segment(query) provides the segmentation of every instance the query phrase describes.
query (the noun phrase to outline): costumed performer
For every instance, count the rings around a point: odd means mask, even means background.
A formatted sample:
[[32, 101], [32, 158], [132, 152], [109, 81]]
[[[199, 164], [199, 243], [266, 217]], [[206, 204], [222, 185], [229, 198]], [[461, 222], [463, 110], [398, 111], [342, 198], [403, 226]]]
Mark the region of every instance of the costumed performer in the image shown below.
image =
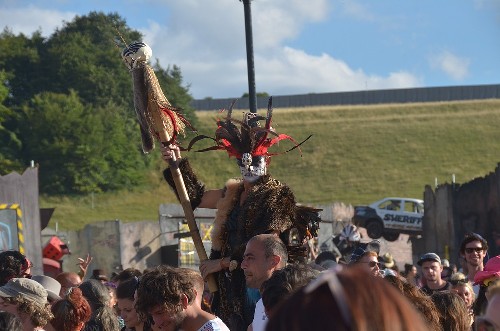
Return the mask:
[[[297, 205], [293, 192], [288, 186], [271, 177], [268, 173], [267, 169], [271, 156], [277, 154], [268, 152], [268, 148], [282, 140], [291, 140], [294, 144], [293, 150], [301, 144], [295, 142], [289, 135], [277, 134], [271, 126], [272, 110], [272, 98], [270, 98], [266, 118], [253, 113], [244, 113], [242, 121], [232, 119], [232, 104], [225, 119], [218, 120], [215, 138], [201, 135], [194, 138], [188, 148], [201, 139], [212, 139], [216, 145], [199, 151], [223, 150], [236, 159], [243, 178], [229, 180], [223, 189], [206, 190], [203, 184], [199, 181], [186, 158], [181, 158], [180, 151], [176, 144], [161, 148], [163, 157], [166, 161], [175, 156], [182, 174], [193, 210], [198, 207], [217, 209], [211, 236], [212, 240], [212, 247], [209, 260], [201, 262], [200, 269], [203, 277], [215, 272], [219, 290], [215, 292], [212, 304], [213, 313], [220, 317], [232, 331], [245, 331], [252, 321], [256, 302], [260, 296], [252, 296], [246, 286], [244, 272], [240, 266], [247, 241], [257, 234], [276, 233], [287, 246], [290, 262], [297, 261], [306, 255], [305, 241], [317, 235], [319, 220], [318, 209]], [[167, 168], [163, 173], [170, 186], [176, 191], [171, 173]], [[259, 121], [265, 121], [265, 127], [260, 127]]]

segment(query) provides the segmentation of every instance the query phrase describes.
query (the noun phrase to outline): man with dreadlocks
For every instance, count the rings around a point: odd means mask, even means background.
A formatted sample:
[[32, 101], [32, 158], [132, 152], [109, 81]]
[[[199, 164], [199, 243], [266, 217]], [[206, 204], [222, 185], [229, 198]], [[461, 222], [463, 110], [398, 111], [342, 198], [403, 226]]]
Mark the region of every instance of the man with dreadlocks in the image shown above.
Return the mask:
[[[242, 178], [229, 180], [223, 189], [206, 190], [203, 184], [198, 180], [187, 159], [181, 157], [178, 146], [172, 145], [162, 148], [163, 158], [167, 161], [175, 156], [183, 177], [193, 209], [198, 207], [217, 209], [212, 232], [212, 248], [209, 260], [201, 262], [200, 269], [203, 276], [214, 273], [216, 277], [219, 289], [214, 295], [212, 309], [233, 331], [246, 330], [253, 318], [255, 302], [259, 299], [251, 296], [246, 287], [244, 271], [240, 268], [247, 240], [258, 234], [276, 233], [287, 246], [290, 261], [296, 261], [305, 256], [304, 242], [317, 234], [319, 217], [317, 209], [297, 205], [291, 188], [268, 175], [267, 168], [271, 156], [276, 154], [268, 152], [268, 148], [282, 140], [291, 140], [295, 146], [291, 149], [298, 148], [300, 144], [295, 142], [289, 135], [277, 134], [271, 126], [272, 108], [272, 99], [270, 99], [267, 116], [263, 117], [253, 113], [245, 113], [242, 121], [232, 119], [232, 104], [225, 119], [218, 120], [215, 138], [199, 135], [191, 141], [189, 148], [198, 141], [204, 139], [212, 139], [216, 145], [199, 151], [224, 150], [231, 156], [236, 158], [241, 171]], [[166, 169], [164, 175], [171, 188], [175, 188], [170, 170]], [[265, 127], [260, 127], [259, 120], [265, 120]], [[239, 129], [235, 124], [241, 124]]]

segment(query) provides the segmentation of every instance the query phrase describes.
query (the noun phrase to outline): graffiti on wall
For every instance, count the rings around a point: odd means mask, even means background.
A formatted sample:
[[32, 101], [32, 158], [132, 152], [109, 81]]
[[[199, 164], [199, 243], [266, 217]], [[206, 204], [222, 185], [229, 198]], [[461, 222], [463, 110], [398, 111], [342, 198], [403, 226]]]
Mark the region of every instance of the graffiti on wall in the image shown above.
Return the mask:
[[[20, 244], [20, 239], [23, 239], [22, 232], [18, 232], [22, 229], [22, 225], [20, 217], [21, 213], [18, 205], [0, 204], [0, 251], [10, 250], [12, 249], [19, 250], [24, 252], [24, 248]], [[21, 225], [21, 229], [18, 229], [19, 225]]]

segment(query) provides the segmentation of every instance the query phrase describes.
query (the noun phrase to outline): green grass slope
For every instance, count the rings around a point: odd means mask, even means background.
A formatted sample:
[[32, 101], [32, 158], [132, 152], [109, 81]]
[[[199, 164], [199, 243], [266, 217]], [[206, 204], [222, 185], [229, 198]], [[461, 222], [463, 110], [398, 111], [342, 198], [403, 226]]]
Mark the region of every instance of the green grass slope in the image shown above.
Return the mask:
[[[352, 205], [369, 203], [387, 196], [402, 196], [422, 198], [425, 185], [434, 185], [436, 177], [439, 183], [450, 182], [454, 173], [457, 182], [463, 183], [493, 171], [500, 160], [500, 100], [361, 106], [331, 106], [274, 110], [273, 123], [277, 133], [287, 133], [300, 142], [312, 133], [313, 137], [302, 146], [302, 155], [296, 150], [273, 158], [270, 167], [270, 174], [288, 184], [295, 192], [298, 201], [311, 204], [326, 204], [337, 201]], [[128, 221], [158, 219], [158, 205], [162, 203], [175, 202], [175, 197], [161, 180], [162, 161], [158, 160], [158, 168], [151, 171], [149, 185], [130, 192], [107, 193], [75, 198], [67, 197], [63, 198], [41, 197], [42, 207], [57, 207], [50, 224], [58, 223], [60, 229], [80, 229], [87, 223], [100, 220], [118, 219]], [[209, 188], [221, 187], [227, 178], [238, 176], [239, 172], [233, 159], [229, 160], [225, 152], [213, 152], [199, 153], [190, 152], [185, 155], [190, 158], [192, 165]], [[213, 135], [216, 116], [224, 116], [214, 111], [197, 112], [200, 123], [198, 127], [199, 133]], [[284, 140], [274, 151], [285, 151], [293, 145]], [[244, 110], [234, 110], [235, 117]]]

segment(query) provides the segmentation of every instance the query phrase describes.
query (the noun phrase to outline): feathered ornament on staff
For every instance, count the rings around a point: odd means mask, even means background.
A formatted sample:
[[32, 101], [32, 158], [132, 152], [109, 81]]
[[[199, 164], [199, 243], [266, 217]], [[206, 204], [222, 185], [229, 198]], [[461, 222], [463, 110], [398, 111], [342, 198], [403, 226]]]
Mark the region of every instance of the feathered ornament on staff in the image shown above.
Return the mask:
[[[154, 140], [158, 140], [162, 145], [177, 144], [176, 138], [179, 133], [183, 133], [186, 126], [190, 127], [194, 130], [187, 120], [179, 113], [179, 109], [172, 106], [162, 91], [155, 73], [148, 62], [152, 55], [152, 50], [148, 45], [142, 42], [132, 42], [122, 52], [122, 59], [131, 73], [133, 81], [134, 105], [141, 132], [142, 145], [144, 153], [150, 152], [154, 147]], [[201, 262], [208, 259], [195, 219], [194, 215], [180, 170], [174, 157], [168, 161], [179, 196], [196, 250]], [[209, 275], [208, 284], [211, 292], [217, 291], [217, 286], [213, 275]]]
[[142, 145], [144, 153], [150, 152], [154, 147], [154, 139], [161, 141], [163, 143], [176, 143], [177, 134], [183, 134], [186, 126], [195, 130], [179, 111], [180, 109], [173, 107], [165, 96], [159, 84], [158, 80], [154, 71], [148, 62], [152, 55], [152, 50], [148, 45], [142, 42], [134, 42], [124, 49], [122, 53], [122, 59], [132, 74], [134, 87], [134, 101], [135, 109], [141, 132]]

